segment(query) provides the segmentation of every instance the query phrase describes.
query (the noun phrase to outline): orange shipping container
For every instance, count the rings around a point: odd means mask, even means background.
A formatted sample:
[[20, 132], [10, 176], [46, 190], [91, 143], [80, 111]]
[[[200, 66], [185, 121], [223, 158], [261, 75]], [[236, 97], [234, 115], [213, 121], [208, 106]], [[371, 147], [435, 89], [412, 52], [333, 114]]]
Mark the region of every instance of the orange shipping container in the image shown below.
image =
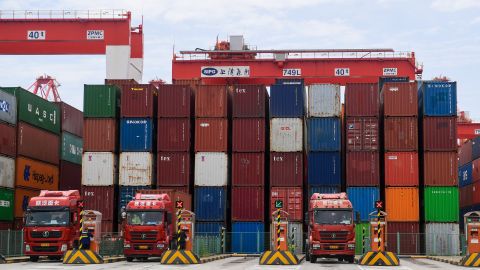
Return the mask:
[[419, 184], [418, 156], [417, 152], [389, 152], [385, 154], [385, 186], [418, 186]]
[[58, 167], [45, 163], [21, 157], [18, 157], [16, 163], [16, 176], [15, 185], [18, 186], [35, 189], [58, 190], [59, 176], [59, 172]]
[[25, 210], [26, 210], [29, 201], [31, 197], [34, 197], [39, 195], [40, 194], [40, 190], [34, 189], [29, 189], [17, 187], [15, 189], [15, 197], [14, 214], [16, 218], [22, 218]]
[[225, 85], [200, 85], [196, 91], [195, 100], [195, 117], [227, 117], [227, 91]]
[[393, 188], [385, 188], [386, 207], [386, 211], [388, 214], [388, 220], [391, 221], [407, 222], [412, 221], [419, 221], [419, 189], [415, 187], [397, 187]]

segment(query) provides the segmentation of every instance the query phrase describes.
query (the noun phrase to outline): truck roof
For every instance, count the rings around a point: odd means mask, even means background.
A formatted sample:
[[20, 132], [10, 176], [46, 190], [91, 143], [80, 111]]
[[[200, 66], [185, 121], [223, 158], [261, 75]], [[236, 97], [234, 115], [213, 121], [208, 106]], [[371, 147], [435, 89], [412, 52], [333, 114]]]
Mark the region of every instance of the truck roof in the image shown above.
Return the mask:
[[68, 207], [76, 204], [77, 200], [82, 199], [78, 190], [58, 191], [41, 190], [40, 194], [36, 197], [32, 197], [29, 202], [28, 206], [64, 206]]
[[353, 208], [351, 203], [348, 198], [347, 194], [343, 192], [344, 193], [327, 194], [313, 193], [310, 199], [310, 209], [315, 209], [315, 208], [319, 209], [328, 208]]
[[129, 209], [141, 209], [146, 210], [163, 209], [167, 208], [167, 205], [171, 203], [170, 196], [167, 194], [147, 194], [139, 192], [137, 192], [133, 200], [129, 202], [128, 203], [126, 208]]

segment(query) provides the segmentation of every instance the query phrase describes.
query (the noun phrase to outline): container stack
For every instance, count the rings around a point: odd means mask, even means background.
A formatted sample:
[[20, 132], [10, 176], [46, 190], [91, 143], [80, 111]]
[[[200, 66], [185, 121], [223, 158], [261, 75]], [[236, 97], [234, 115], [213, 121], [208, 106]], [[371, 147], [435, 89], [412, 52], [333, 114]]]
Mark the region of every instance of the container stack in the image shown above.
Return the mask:
[[459, 164], [458, 174], [459, 190], [460, 212], [460, 230], [464, 232], [464, 215], [469, 212], [474, 211], [480, 211], [480, 158], [480, 136], [466, 142], [458, 148]]
[[264, 249], [265, 215], [264, 199], [265, 195], [265, 168], [266, 136], [266, 109], [268, 105], [268, 95], [265, 86], [259, 85], [241, 85], [233, 87], [231, 92], [232, 102], [233, 129], [232, 136], [232, 184], [231, 193], [232, 247], [231, 251], [238, 253], [261, 253]]
[[221, 227], [227, 226], [227, 194], [229, 170], [229, 160], [228, 156], [229, 144], [228, 97], [226, 86], [222, 85], [199, 85], [195, 95], [195, 136], [194, 149], [195, 153], [194, 176], [194, 207], [197, 221], [196, 226], [196, 231], [200, 233], [212, 233], [219, 234]]
[[102, 213], [102, 232], [114, 232], [117, 228], [117, 213], [116, 209], [118, 193], [118, 135], [120, 100], [120, 90], [117, 86], [111, 85], [84, 85], [84, 151], [82, 159], [82, 195], [85, 202], [85, 209], [97, 210]]
[[439, 255], [458, 254], [459, 238], [451, 235], [458, 235], [459, 231], [458, 221], [459, 217], [459, 202], [457, 158], [456, 105], [456, 82], [424, 81], [419, 83], [418, 93], [419, 111], [421, 115], [420, 120], [422, 156], [421, 168], [423, 183], [424, 212], [423, 217], [425, 223], [426, 247], [427, 254]]

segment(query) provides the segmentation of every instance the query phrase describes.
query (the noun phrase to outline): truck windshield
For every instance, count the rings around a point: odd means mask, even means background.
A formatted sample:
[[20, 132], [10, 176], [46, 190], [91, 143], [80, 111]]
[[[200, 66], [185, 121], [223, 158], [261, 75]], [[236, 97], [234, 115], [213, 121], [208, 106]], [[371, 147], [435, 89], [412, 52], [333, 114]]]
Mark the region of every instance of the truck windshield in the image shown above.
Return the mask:
[[65, 226], [69, 225], [69, 211], [28, 211], [26, 217], [26, 226]]
[[335, 224], [348, 225], [352, 224], [352, 211], [350, 210], [334, 210], [328, 209], [330, 210], [316, 210], [314, 213], [314, 220], [316, 224]]
[[164, 212], [160, 211], [157, 212], [153, 211], [129, 211], [131, 212], [127, 212], [127, 221], [129, 225], [138, 225], [142, 226], [153, 225], [158, 225], [162, 224], [164, 217]]

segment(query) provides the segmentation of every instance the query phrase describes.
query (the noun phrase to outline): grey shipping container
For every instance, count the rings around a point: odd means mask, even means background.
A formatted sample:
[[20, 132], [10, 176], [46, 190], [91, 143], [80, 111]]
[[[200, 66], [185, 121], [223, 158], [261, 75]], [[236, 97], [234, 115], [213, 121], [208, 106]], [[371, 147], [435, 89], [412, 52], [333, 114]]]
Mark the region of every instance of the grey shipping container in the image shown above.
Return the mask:
[[460, 242], [459, 223], [426, 223], [425, 226], [426, 254], [426, 255], [443, 256], [458, 256], [460, 253]]

